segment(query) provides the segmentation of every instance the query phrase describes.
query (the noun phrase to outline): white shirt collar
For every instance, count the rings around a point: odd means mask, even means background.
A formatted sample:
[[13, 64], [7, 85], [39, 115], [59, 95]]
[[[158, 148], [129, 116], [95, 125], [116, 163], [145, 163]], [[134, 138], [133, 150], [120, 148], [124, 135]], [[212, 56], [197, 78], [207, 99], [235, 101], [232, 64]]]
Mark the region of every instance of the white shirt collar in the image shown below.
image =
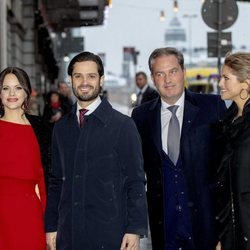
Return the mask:
[[[86, 113], [86, 115], [89, 115], [95, 111], [97, 107], [101, 104], [101, 99], [99, 95], [90, 105], [85, 108], [89, 110]], [[79, 105], [78, 101], [77, 103], [77, 109], [76, 114], [79, 118], [79, 110], [83, 108]]]
[[[182, 110], [184, 108], [185, 92], [184, 90], [181, 96], [174, 105], [178, 105]], [[167, 108], [171, 106], [173, 106], [167, 103], [162, 99], [161, 100], [161, 105], [162, 111], [164, 110], [168, 110]], [[179, 111], [179, 108], [178, 109]]]
[[[168, 134], [168, 130], [169, 124], [172, 114], [170, 110], [167, 109], [169, 108], [167, 107], [172, 106], [165, 102], [161, 99], [161, 133], [162, 145], [162, 149], [167, 153], [168, 153], [167, 146]], [[179, 106], [176, 112], [176, 115], [179, 121], [180, 128], [180, 132], [182, 131], [182, 127], [184, 111], [185, 92], [183, 91], [182, 95], [174, 105], [178, 105]]]
[[147, 84], [141, 89], [140, 90], [140, 91], [142, 94], [145, 93], [145, 92], [149, 85]]

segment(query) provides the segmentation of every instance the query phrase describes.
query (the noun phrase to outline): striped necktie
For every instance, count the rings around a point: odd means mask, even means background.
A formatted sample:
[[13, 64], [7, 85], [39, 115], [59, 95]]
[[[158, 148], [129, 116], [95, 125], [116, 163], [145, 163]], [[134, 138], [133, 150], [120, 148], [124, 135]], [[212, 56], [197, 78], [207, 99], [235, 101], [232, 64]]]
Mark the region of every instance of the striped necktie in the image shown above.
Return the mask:
[[87, 109], [80, 109], [79, 112], [79, 124], [81, 128], [83, 125], [85, 113], [89, 110]]
[[174, 164], [176, 164], [177, 161], [179, 156], [180, 138], [180, 128], [178, 119], [176, 115], [176, 112], [179, 106], [175, 105], [168, 107], [169, 111], [171, 111], [172, 115], [172, 116], [169, 123], [168, 132], [168, 142], [167, 140], [168, 154], [169, 158], [171, 159]]

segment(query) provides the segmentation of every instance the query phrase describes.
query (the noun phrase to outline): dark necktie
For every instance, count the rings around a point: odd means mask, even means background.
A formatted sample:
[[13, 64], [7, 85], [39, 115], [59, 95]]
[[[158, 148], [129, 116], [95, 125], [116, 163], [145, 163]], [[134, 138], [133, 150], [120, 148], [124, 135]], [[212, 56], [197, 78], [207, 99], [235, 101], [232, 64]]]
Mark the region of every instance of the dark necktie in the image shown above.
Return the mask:
[[85, 113], [89, 110], [87, 109], [80, 109], [79, 112], [79, 122], [81, 128], [83, 125]]
[[137, 105], [140, 105], [142, 100], [142, 93], [140, 90], [139, 93], [137, 95]]
[[171, 159], [174, 164], [176, 164], [177, 161], [179, 156], [180, 136], [180, 128], [178, 119], [176, 115], [176, 112], [179, 106], [175, 105], [173, 106], [168, 107], [169, 111], [171, 111], [172, 115], [172, 116], [169, 123], [168, 132], [168, 142], [167, 140], [168, 154], [169, 158]]

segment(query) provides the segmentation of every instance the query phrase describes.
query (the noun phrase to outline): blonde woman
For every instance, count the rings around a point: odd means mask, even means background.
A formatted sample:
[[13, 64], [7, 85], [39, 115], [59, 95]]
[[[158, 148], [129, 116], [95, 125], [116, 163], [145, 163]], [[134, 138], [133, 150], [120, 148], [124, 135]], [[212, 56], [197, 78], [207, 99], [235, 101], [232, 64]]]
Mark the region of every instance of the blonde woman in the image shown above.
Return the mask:
[[250, 250], [250, 158], [250, 70], [250, 53], [243, 53], [239, 52], [226, 56], [222, 69], [221, 78], [219, 84], [221, 96], [222, 100], [232, 100], [233, 102], [227, 113], [226, 117], [223, 121], [223, 131], [226, 142], [224, 150], [224, 154], [220, 165], [218, 169], [218, 183], [219, 188], [217, 209], [219, 209], [218, 215], [219, 229], [219, 242], [216, 249], [229, 250]]

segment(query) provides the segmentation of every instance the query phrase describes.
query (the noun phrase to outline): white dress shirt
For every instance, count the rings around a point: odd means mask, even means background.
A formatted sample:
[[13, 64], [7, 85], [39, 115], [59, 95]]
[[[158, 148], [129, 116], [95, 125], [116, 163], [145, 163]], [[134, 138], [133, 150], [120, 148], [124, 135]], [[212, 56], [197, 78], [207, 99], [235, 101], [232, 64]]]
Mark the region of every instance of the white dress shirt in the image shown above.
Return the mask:
[[[85, 114], [85, 115], [89, 115], [95, 111], [97, 107], [101, 104], [101, 98], [98, 96], [96, 100], [84, 109], [88, 109], [88, 110]], [[76, 115], [79, 123], [79, 110], [83, 108], [79, 105], [78, 101], [77, 103], [77, 108]]]
[[143, 97], [143, 95], [148, 87], [150, 85], [146, 84], [145, 85], [142, 89], [141, 88], [137, 95], [137, 105], [140, 105]]
[[[161, 99], [161, 130], [162, 148], [165, 153], [168, 154], [167, 146], [168, 134], [168, 130], [169, 124], [172, 114], [170, 110], [168, 110], [168, 107], [173, 105], [170, 105], [165, 102]], [[180, 135], [181, 133], [183, 118], [184, 110], [184, 106], [185, 92], [183, 92], [183, 93], [179, 99], [174, 105], [178, 105], [179, 106], [176, 112], [176, 115], [178, 119], [180, 127]]]

